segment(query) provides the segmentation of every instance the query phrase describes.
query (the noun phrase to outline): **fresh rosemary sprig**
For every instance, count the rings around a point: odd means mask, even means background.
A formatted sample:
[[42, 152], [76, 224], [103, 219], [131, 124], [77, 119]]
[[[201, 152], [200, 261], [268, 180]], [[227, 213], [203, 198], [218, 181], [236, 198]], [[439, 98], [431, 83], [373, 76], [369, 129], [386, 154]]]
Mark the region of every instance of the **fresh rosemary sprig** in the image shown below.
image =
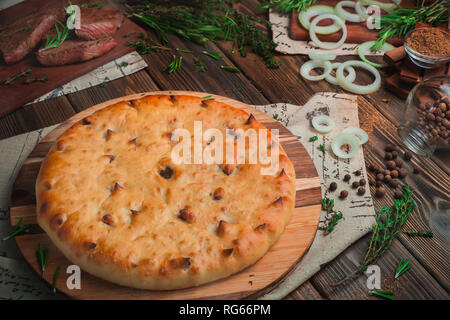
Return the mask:
[[21, 77], [25, 77], [26, 75], [31, 73], [32, 69], [30, 68], [18, 73], [11, 78], [12, 77], [8, 77], [8, 79], [4, 81], [4, 84], [8, 85], [12, 85], [14, 82], [16, 80]]
[[214, 98], [212, 98], [212, 95], [208, 95], [203, 97], [200, 99], [207, 100], [214, 100]]
[[326, 152], [326, 149], [324, 145], [322, 144], [321, 143], [318, 147], [318, 150], [323, 151], [321, 152]]
[[405, 233], [409, 236], [411, 237], [415, 237], [417, 236], [421, 237], [432, 238], [434, 235], [432, 231], [431, 230], [427, 231], [423, 230], [413, 231], [412, 229], [408, 229], [408, 230], [403, 233]]
[[32, 225], [28, 224], [27, 224], [23, 226], [21, 225], [23, 221], [23, 218], [21, 218], [14, 228], [7, 236], [2, 239], [2, 241], [6, 241], [13, 238], [29, 228]]
[[177, 58], [174, 54], [172, 62], [164, 69], [165, 72], [166, 70], [169, 74], [176, 71], [180, 69], [182, 64], [182, 56], [180, 56]]
[[194, 52], [192, 50], [188, 50], [184, 49], [176, 48], [176, 51], [184, 53], [188, 53], [192, 54]]
[[214, 59], [218, 60], [223, 59], [223, 56], [218, 53], [209, 51], [203, 51], [202, 53]]
[[309, 138], [309, 142], [313, 142], [317, 140], [318, 140], [318, 136], [313, 136]]
[[424, 0], [421, 5], [416, 8], [401, 8], [391, 11], [388, 14], [374, 19], [379, 21], [381, 26], [379, 33], [379, 37], [371, 49], [376, 50], [380, 47], [387, 41], [393, 37], [396, 36], [400, 37], [404, 35], [415, 27], [416, 23], [421, 22], [436, 26], [447, 21], [449, 17], [448, 0], [438, 0], [427, 6], [424, 6]]
[[52, 281], [53, 288], [53, 292], [55, 295], [56, 291], [56, 284], [60, 269], [60, 266], [58, 266], [55, 271], [53, 278], [53, 283]]
[[[327, 216], [325, 224], [321, 229], [324, 230], [324, 235], [327, 235], [333, 231], [335, 227], [342, 218], [343, 217], [342, 212], [334, 210], [334, 200], [329, 198], [324, 198], [321, 203], [322, 205], [322, 210], [327, 211]], [[331, 217], [328, 216], [332, 213]]]
[[271, 9], [275, 11], [284, 13], [288, 13], [294, 10], [301, 11], [308, 8], [317, 1], [315, 0], [269, 0], [271, 1], [266, 1], [261, 4], [259, 8], [260, 9]]
[[393, 205], [389, 208], [383, 206], [380, 211], [376, 211], [376, 224], [373, 228], [369, 246], [365, 255], [357, 270], [331, 286], [336, 286], [351, 278], [361, 275], [366, 270], [369, 265], [375, 264], [378, 260], [389, 248], [394, 240], [401, 231], [401, 229], [416, 206], [412, 197], [413, 193], [409, 185], [404, 185], [402, 197], [394, 201]]
[[394, 296], [392, 291], [390, 290], [376, 290], [374, 291], [370, 291], [371, 294], [375, 295], [391, 300], [396, 300], [395, 296]]
[[102, 83], [99, 84], [99, 86], [103, 88], [107, 86], [106, 85], [109, 81], [110, 80], [109, 77], [105, 77]]
[[220, 68], [229, 72], [235, 73], [239, 73], [242, 72], [238, 69], [233, 67], [221, 65]]
[[45, 270], [48, 254], [48, 249], [42, 249], [40, 246], [40, 244], [38, 244], [38, 248], [36, 254], [40, 268], [41, 268], [42, 274]]
[[219, 0], [215, 2], [220, 11], [214, 10], [208, 10], [209, 5], [203, 2], [196, 3], [200, 8], [189, 4], [183, 5], [185, 1], [174, 1], [171, 5], [167, 4], [156, 4], [148, 0], [147, 1], [131, 2], [131, 7], [133, 11], [132, 17], [143, 23], [155, 31], [163, 46], [169, 42], [168, 34], [173, 34], [177, 35], [183, 39], [189, 41], [202, 45], [208, 42], [218, 40], [229, 40], [233, 42], [233, 47], [232, 51], [238, 50], [242, 56], [246, 56], [246, 46], [250, 46], [254, 52], [264, 58], [268, 67], [275, 68], [280, 66], [281, 62], [275, 58], [275, 49], [277, 45], [271, 38], [270, 35], [264, 32], [261, 27], [265, 25], [268, 26], [269, 22], [252, 16], [237, 12], [234, 8], [229, 8], [225, 6], [225, 2]]
[[412, 266], [409, 259], [401, 259], [398, 265], [396, 270], [395, 277], [396, 278], [400, 277], [402, 275], [412, 267]]
[[127, 44], [129, 46], [134, 46], [139, 54], [143, 55], [147, 54], [151, 52], [155, 52], [161, 50], [172, 50], [169, 48], [161, 45], [154, 41], [150, 39], [144, 39], [140, 40], [128, 41]]
[[47, 34], [46, 38], [46, 42], [45, 46], [41, 50], [41, 51], [53, 48], [59, 47], [66, 39], [70, 38], [70, 31], [67, 26], [66, 26], [59, 22], [59, 23], [62, 27], [62, 31], [59, 30], [58, 25], [59, 24], [55, 24], [55, 28], [58, 35], [54, 38], [49, 38], [51, 37]]
[[198, 71], [200, 72], [204, 72], [207, 71], [207, 68], [200, 59], [201, 58], [195, 57], [194, 60], [194, 64], [198, 67]]

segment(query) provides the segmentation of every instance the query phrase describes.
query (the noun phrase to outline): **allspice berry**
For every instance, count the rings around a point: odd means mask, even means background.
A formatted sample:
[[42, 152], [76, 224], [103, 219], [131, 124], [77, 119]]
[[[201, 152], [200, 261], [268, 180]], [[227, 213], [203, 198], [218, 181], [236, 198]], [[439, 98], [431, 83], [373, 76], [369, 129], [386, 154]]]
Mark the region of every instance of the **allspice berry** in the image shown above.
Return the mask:
[[393, 156], [391, 152], [386, 152], [384, 156], [384, 159], [387, 160], [392, 160], [393, 158]]
[[361, 186], [365, 186], [366, 184], [366, 180], [364, 179], [360, 179], [359, 184]]
[[372, 163], [368, 165], [368, 167], [371, 172], [375, 172], [377, 170], [378, 166], [376, 164]]
[[347, 182], [348, 181], [352, 178], [351, 177], [349, 174], [347, 174], [345, 175], [343, 180]]
[[358, 176], [360, 176], [362, 174], [361, 170], [357, 170], [356, 172], [355, 170], [355, 175]]
[[398, 178], [399, 174], [397, 170], [392, 170], [390, 174], [391, 177], [395, 179], [396, 178]]
[[384, 175], [391, 175], [391, 171], [389, 170], [384, 170]]
[[384, 180], [387, 184], [388, 183], [392, 180], [392, 177], [389, 175], [385, 175]]
[[366, 191], [364, 187], [359, 187], [357, 193], [357, 194], [361, 196], [362, 195], [364, 195]]
[[395, 162], [396, 166], [397, 167], [401, 168], [403, 164], [403, 162], [400, 158], [396, 158], [394, 162]]
[[379, 181], [383, 181], [384, 179], [384, 174], [380, 173], [376, 175], [376, 180]]
[[389, 183], [389, 185], [390, 187], [395, 189], [396, 188], [400, 185], [401, 181], [400, 183], [400, 180], [396, 179], [392, 179]]
[[384, 196], [386, 192], [385, 189], [386, 188], [380, 187], [378, 188], [377, 188], [375, 193], [376, 197], [379, 197], [380, 198]]
[[401, 168], [399, 171], [399, 178], [403, 179], [404, 178], [406, 177], [408, 173], [406, 169], [405, 168]]
[[377, 189], [378, 188], [381, 187], [383, 185], [381, 181], [377, 181], [375, 185]]
[[397, 151], [393, 151], [391, 152], [392, 156], [392, 159], [396, 159], [398, 156], [398, 152]]
[[330, 182], [329, 191], [335, 191], [337, 188], [337, 184], [336, 182], [332, 182], [331, 184]]
[[352, 188], [355, 189], [359, 187], [359, 182], [355, 181], [352, 183]]
[[343, 189], [340, 193], [340, 196], [338, 196], [342, 199], [345, 199], [348, 195], [348, 191], [344, 190]]
[[389, 170], [394, 170], [396, 167], [396, 162], [395, 162], [391, 160], [389, 161], [387, 161], [386, 165]]

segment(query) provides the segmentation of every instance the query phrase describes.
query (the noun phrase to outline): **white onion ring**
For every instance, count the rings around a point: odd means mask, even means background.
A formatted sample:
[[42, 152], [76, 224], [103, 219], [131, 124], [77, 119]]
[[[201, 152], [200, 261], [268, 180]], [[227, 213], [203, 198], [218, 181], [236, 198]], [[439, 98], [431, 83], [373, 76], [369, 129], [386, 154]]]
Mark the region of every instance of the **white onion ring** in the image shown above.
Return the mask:
[[359, 1], [363, 4], [370, 5], [375, 5], [386, 11], [392, 10], [396, 8], [401, 4], [401, 0], [390, 0], [393, 2], [391, 3], [387, 3], [381, 2], [374, 0], [361, 0]]
[[[312, 20], [309, 32], [310, 37], [314, 44], [319, 47], [325, 49], [335, 49], [340, 47], [345, 41], [347, 37], [347, 29], [344, 20], [333, 14], [325, 14], [316, 17]], [[342, 27], [343, 34], [341, 38], [338, 42], [334, 43], [325, 43], [319, 40], [315, 32], [318, 22], [325, 19], [332, 19]]]
[[[330, 73], [332, 69], [331, 68], [331, 64], [329, 61], [317, 60], [310, 60], [306, 62], [301, 66], [300, 73], [302, 76], [304, 78], [311, 81], [317, 81], [325, 79]], [[317, 67], [321, 67], [324, 69], [323, 73], [317, 76], [314, 76], [310, 75], [310, 71], [315, 68], [319, 68]]]
[[[300, 12], [298, 18], [300, 23], [306, 30], [310, 30], [310, 22], [311, 18], [318, 15], [327, 14], [334, 14], [335, 12], [334, 8], [330, 6], [320, 5], [316, 5], [310, 7], [307, 9]], [[316, 32], [318, 34], [331, 34], [336, 32], [340, 30], [342, 27], [335, 22], [333, 25], [325, 26], [318, 26]]]
[[343, 133], [347, 133], [352, 134], [357, 137], [360, 143], [360, 145], [365, 144], [368, 140], [368, 135], [365, 131], [360, 128], [356, 127], [348, 127], [341, 132]]
[[347, 21], [354, 22], [362, 22], [366, 20], [367, 19], [363, 18], [358, 14], [349, 13], [349, 12], [342, 8], [345, 7], [355, 8], [356, 3], [353, 1], [340, 1], [335, 7], [335, 9], [336, 15], [343, 19]]
[[[348, 73], [346, 77], [346, 79], [350, 82], [351, 82], [355, 81], [356, 77], [356, 73], [353, 67], [349, 66], [350, 67], [345, 68], [345, 72], [346, 70]], [[330, 72], [329, 76], [326, 77], [325, 80], [330, 83], [336, 85], [338, 85], [339, 84], [336, 78]], [[336, 62], [331, 64], [332, 70], [336, 69], [337, 68], [342, 64], [338, 62]]]
[[370, 16], [367, 13], [367, 8], [364, 7], [364, 4], [359, 1], [355, 3], [355, 10], [360, 17], [361, 19], [365, 19], [362, 21], [368, 20], [366, 19]]
[[334, 120], [330, 117], [326, 115], [320, 115], [313, 118], [312, 117], [311, 123], [312, 125], [318, 132], [323, 133], [327, 133], [331, 131], [334, 127], [335, 125]]
[[[336, 72], [336, 78], [340, 86], [346, 90], [353, 93], [362, 94], [367, 94], [372, 93], [376, 91], [380, 88], [381, 84], [381, 78], [380, 74], [377, 69], [366, 63], [362, 61], [351, 60], [341, 64], [338, 68]], [[358, 85], [351, 82], [346, 79], [344, 75], [344, 69], [349, 66], [355, 67], [360, 67], [367, 70], [372, 73], [376, 77], [373, 83], [369, 85]]]
[[[386, 63], [380, 64], [369, 61], [365, 56], [366, 54], [375, 43], [375, 41], [369, 41], [361, 44], [358, 48], [358, 54], [361, 60], [370, 65], [376, 68], [380, 68], [385, 67], [388, 65]], [[391, 50], [396, 48], [394, 46], [388, 43], [384, 43], [378, 50], [384, 52]]]
[[[360, 143], [357, 137], [351, 134], [347, 133], [341, 133], [334, 139], [331, 145], [332, 150], [335, 155], [340, 158], [347, 159], [351, 158], [356, 155], [359, 149], [360, 145]], [[343, 145], [348, 145], [350, 146], [350, 150], [348, 153], [344, 153], [341, 149]]]
[[312, 53], [308, 54], [309, 58], [312, 60], [330, 61], [336, 59], [336, 54], [326, 53], [322, 53], [318, 52], [316, 53]]

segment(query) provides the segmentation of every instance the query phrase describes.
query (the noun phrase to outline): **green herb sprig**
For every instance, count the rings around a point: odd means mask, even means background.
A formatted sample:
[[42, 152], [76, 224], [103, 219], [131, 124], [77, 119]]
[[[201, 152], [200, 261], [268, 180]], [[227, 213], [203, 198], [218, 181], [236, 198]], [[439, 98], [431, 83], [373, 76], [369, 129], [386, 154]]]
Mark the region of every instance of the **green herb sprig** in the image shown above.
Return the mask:
[[58, 266], [55, 271], [53, 278], [52, 287], [53, 287], [52, 292], [53, 290], [53, 294], [55, 294], [57, 290], [56, 291], [56, 287], [57, 279], [59, 274], [60, 268], [60, 266]]
[[263, 10], [264, 9], [271, 9], [278, 12], [284, 13], [288, 13], [294, 10], [301, 11], [306, 9], [316, 2], [316, 0], [273, 0], [269, 1], [266, 1], [262, 3], [259, 7], [259, 9]]
[[[322, 210], [326, 211], [327, 212], [327, 219], [326, 219], [324, 227], [320, 228], [324, 230], [324, 235], [327, 235], [332, 232], [338, 223], [343, 217], [343, 215], [341, 211], [335, 211], [334, 208], [334, 200], [329, 198], [323, 198], [321, 202], [322, 206]], [[331, 217], [328, 217], [330, 215], [331, 213]]]
[[46, 82], [50, 79], [46, 76], [45, 76], [41, 78], [33, 78], [29, 77], [25, 80], [25, 84], [30, 84], [36, 82]]
[[383, 206], [380, 211], [376, 211], [376, 223], [373, 227], [369, 246], [364, 257], [361, 262], [357, 270], [331, 286], [336, 286], [351, 278], [361, 275], [367, 268], [367, 266], [375, 264], [378, 260], [390, 247], [392, 243], [401, 231], [401, 229], [407, 220], [409, 216], [413, 211], [415, 207], [413, 197], [413, 192], [409, 185], [404, 185], [402, 197], [394, 201], [394, 202], [390, 208]]
[[380, 18], [374, 18], [375, 20], [380, 22], [381, 28], [379, 32], [379, 37], [371, 49], [376, 50], [382, 46], [387, 41], [396, 36], [400, 37], [404, 35], [415, 27], [416, 23], [421, 22], [436, 26], [447, 21], [449, 17], [448, 0], [438, 0], [427, 6], [424, 5], [424, 1], [416, 8], [400, 8], [389, 12], [389, 14], [381, 16]]
[[21, 77], [24, 77], [32, 72], [32, 69], [30, 68], [18, 73], [11, 78], [12, 77], [8, 77], [8, 79], [4, 81], [4, 84], [8, 85], [12, 85], [14, 82], [16, 80]]
[[326, 152], [326, 149], [324, 145], [322, 144], [321, 143], [318, 147], [318, 150], [323, 151], [321, 152]]
[[69, 31], [68, 27], [59, 22], [60, 26], [62, 27], [62, 31], [60, 31], [58, 27], [58, 23], [54, 25], [57, 33], [57, 37], [51, 38], [47, 33], [46, 39], [46, 43], [44, 47], [45, 48], [40, 49], [40, 51], [48, 50], [48, 49], [60, 47], [59, 46], [66, 40], [71, 37], [70, 29]]
[[223, 59], [223, 56], [218, 53], [209, 51], [203, 51], [202, 53], [209, 56], [210, 57], [217, 60]]
[[42, 273], [45, 272], [45, 269], [48, 256], [48, 249], [42, 249], [40, 245], [41, 244], [38, 244], [38, 248], [36, 252], [37, 259], [42, 272]]
[[106, 85], [109, 81], [110, 80], [109, 77], [105, 77], [102, 83], [99, 84], [99, 86], [103, 88], [107, 86]]
[[318, 136], [313, 136], [309, 138], [309, 142], [313, 142], [318, 140]]
[[396, 300], [395, 296], [394, 296], [392, 291], [390, 290], [373, 290], [375, 291], [370, 291], [370, 294], [376, 295], [382, 297], [386, 299], [392, 300]]
[[402, 275], [410, 269], [411, 269], [412, 265], [410, 264], [410, 260], [408, 259], [401, 259], [398, 265], [396, 270], [395, 277], [396, 278], [400, 277]]
[[2, 241], [6, 241], [13, 238], [29, 228], [30, 228], [31, 225], [30, 224], [26, 224], [23, 226], [22, 227], [23, 218], [21, 218], [14, 228], [7, 236], [2, 239]]
[[234, 67], [227, 66], [221, 65], [220, 68], [226, 71], [234, 73], [239, 73], [242, 72], [238, 69]]
[[188, 50], [184, 49], [176, 48], [176, 51], [185, 53], [189, 53], [191, 54], [194, 52], [192, 50]]
[[419, 237], [432, 238], [434, 235], [432, 231], [430, 230], [427, 231], [423, 230], [413, 231], [412, 229], [409, 229], [403, 233], [406, 233], [408, 236], [413, 237]]
[[207, 71], [207, 68], [200, 59], [201, 58], [195, 57], [194, 60], [194, 64], [198, 67], [198, 71], [200, 72], [204, 72]]
[[176, 57], [174, 54], [172, 62], [167, 66], [164, 70], [168, 72], [169, 74], [174, 72], [180, 69], [182, 64], [182, 56]]

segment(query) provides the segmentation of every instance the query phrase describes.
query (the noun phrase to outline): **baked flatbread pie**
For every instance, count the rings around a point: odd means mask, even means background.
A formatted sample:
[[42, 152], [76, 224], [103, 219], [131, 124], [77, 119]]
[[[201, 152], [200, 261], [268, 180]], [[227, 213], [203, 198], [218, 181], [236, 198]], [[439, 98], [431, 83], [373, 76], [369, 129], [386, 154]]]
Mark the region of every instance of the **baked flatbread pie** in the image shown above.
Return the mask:
[[[295, 170], [279, 142], [268, 132], [267, 150], [279, 149], [279, 168], [273, 175], [262, 175], [260, 170], [268, 164], [204, 164], [175, 164], [170, 153], [183, 140], [174, 141], [172, 134], [176, 129], [185, 128], [193, 137], [194, 121], [202, 121], [203, 132], [209, 128], [216, 128], [226, 136], [235, 134], [234, 143], [247, 138], [234, 133], [239, 129], [266, 129], [263, 125], [246, 112], [221, 102], [183, 95], [151, 95], [139, 99], [121, 102], [104, 108], [77, 122], [57, 139], [42, 164], [36, 184], [38, 223], [69, 260], [91, 274], [114, 283], [135, 288], [162, 290], [178, 289], [199, 285], [229, 276], [253, 264], [264, 255], [281, 234], [293, 211], [295, 199]], [[212, 142], [201, 140], [205, 147]]]

